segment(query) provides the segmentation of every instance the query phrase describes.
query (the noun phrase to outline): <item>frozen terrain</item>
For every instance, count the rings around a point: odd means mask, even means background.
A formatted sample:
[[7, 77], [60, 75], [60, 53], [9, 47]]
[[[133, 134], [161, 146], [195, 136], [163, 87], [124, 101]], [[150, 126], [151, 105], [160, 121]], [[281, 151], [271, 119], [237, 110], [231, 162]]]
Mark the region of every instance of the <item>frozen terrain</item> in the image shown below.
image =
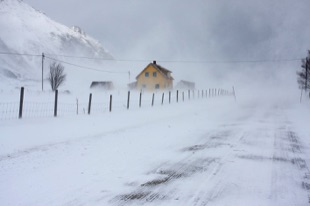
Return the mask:
[[[232, 2], [233, 8], [225, 3], [225, 7], [206, 5], [212, 8], [202, 12], [192, 8], [195, 13], [208, 14], [201, 25], [191, 17], [193, 13], [185, 5], [186, 15], [182, 11], [177, 24], [169, 23], [160, 12], [155, 16], [163, 27], [150, 24], [151, 30], [145, 29], [134, 37], [142, 43], [126, 50], [130, 53], [129, 58], [113, 58], [100, 43], [77, 26], [69, 28], [51, 19], [43, 13], [31, 7], [21, 0], [0, 0], [0, 205], [11, 206], [70, 206], [82, 205], [131, 206], [147, 205], [152, 206], [206, 206], [302, 206], [310, 204], [310, 130], [309, 99], [304, 95], [301, 104], [296, 89], [296, 69], [300, 67], [300, 52], [306, 49], [308, 32], [296, 33], [306, 19], [303, 14], [306, 3], [294, 5], [296, 12], [287, 12], [277, 3], [259, 2], [260, 7], [250, 4], [250, 9], [243, 7], [239, 10], [238, 5], [244, 3]], [[130, 99], [130, 108], [127, 110], [127, 87], [149, 62], [143, 55], [135, 57], [137, 48], [141, 52], [149, 50], [161, 65], [172, 71], [176, 82], [182, 79], [195, 82], [196, 88], [207, 87], [229, 87], [233, 85], [240, 88], [236, 100], [232, 95], [185, 99], [182, 92], [177, 103], [174, 90], [171, 103], [167, 103], [167, 93], [162, 104], [159, 90], [155, 95], [155, 104], [151, 106], [151, 94], [143, 93], [141, 108], [138, 104], [139, 92], [132, 92]], [[67, 78], [59, 91], [57, 119], [53, 117], [54, 97], [46, 80], [50, 64], [55, 61], [64, 64]], [[92, 81], [113, 81], [114, 91], [90, 91], [89, 86]], [[123, 24], [133, 29], [131, 18], [121, 21], [91, 14], [97, 18], [109, 19], [114, 27], [121, 28]], [[20, 86], [25, 88], [23, 117], [18, 119]], [[91, 112], [87, 115], [89, 91], [93, 93]], [[110, 92], [113, 93], [113, 109], [109, 111]], [[178, 23], [183, 28], [167, 36]], [[125, 40], [131, 35], [119, 30]], [[82, 14], [67, 12], [76, 18]], [[143, 13], [129, 11], [148, 18]], [[187, 24], [200, 29], [188, 29]], [[99, 23], [95, 28], [106, 26]], [[166, 57], [161, 61], [157, 55]], [[254, 18], [247, 15], [254, 12]], [[198, 57], [196, 51], [203, 51]], [[169, 57], [169, 49], [174, 54]], [[271, 17], [266, 13], [275, 13]], [[290, 2], [282, 4], [291, 6]], [[117, 40], [123, 48], [122, 41]]]
[[267, 205], [274, 206], [308, 205], [310, 197], [310, 183], [309, 160], [310, 150], [309, 129], [310, 115], [309, 102], [289, 101], [283, 98], [273, 101], [269, 99], [250, 101], [238, 98], [236, 102], [232, 96], [198, 99], [190, 101], [113, 112], [87, 116], [88, 115], [38, 118], [13, 119], [0, 121], [0, 205], [179, 205], [210, 205], [214, 206], [233, 205]]

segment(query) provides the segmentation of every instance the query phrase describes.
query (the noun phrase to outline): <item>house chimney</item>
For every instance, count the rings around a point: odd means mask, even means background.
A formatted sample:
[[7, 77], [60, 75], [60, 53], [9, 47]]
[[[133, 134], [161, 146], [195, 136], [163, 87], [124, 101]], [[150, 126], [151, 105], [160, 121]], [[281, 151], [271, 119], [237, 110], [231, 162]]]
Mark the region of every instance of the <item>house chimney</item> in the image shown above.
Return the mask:
[[154, 59], [153, 64], [157, 65], [156, 64], [156, 61]]

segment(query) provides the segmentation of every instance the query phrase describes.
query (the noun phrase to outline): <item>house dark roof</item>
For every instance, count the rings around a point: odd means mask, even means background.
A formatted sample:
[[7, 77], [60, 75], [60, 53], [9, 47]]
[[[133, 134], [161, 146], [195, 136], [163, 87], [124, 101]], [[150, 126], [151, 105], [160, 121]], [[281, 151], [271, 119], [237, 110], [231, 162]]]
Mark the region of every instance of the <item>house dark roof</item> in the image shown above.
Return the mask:
[[172, 76], [169, 74], [173, 73], [169, 70], [157, 64], [156, 61], [153, 61], [153, 63], [150, 63], [143, 71], [138, 74], [140, 75], [137, 75], [136, 79], [142, 74], [149, 65], [151, 65], [155, 68], [162, 74], [164, 74], [162, 75], [168, 79], [173, 80], [174, 80]]
[[170, 75], [172, 72], [169, 70], [157, 64], [151, 63], [155, 68], [156, 68], [168, 78], [173, 80], [173, 79]]
[[90, 88], [99, 88], [106, 89], [108, 90], [113, 89], [113, 82], [111, 81], [93, 81], [90, 86]]

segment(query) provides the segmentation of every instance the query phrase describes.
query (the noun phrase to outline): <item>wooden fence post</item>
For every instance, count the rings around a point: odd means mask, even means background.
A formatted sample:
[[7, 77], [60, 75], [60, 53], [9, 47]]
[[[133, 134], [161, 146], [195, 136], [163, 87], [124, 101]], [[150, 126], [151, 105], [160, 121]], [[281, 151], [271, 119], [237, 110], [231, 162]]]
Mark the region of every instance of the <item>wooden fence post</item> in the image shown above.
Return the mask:
[[232, 87], [233, 91], [233, 95], [236, 102], [236, 96], [234, 86]]
[[188, 98], [190, 101], [190, 90], [188, 90]]
[[109, 111], [111, 112], [112, 110], [112, 95], [110, 95]]
[[91, 111], [91, 105], [92, 97], [92, 93], [90, 93], [89, 98], [88, 111], [88, 115], [90, 115]]
[[178, 104], [178, 97], [179, 91], [177, 89], [176, 97], [176, 101]]
[[127, 104], [127, 109], [129, 109], [130, 99], [130, 91], [128, 91]]
[[76, 100], [76, 107], [77, 105], [76, 109], [77, 107], [76, 111], [77, 115], [78, 115], [78, 97]]
[[162, 104], [161, 102], [162, 106], [164, 102], [164, 92], [162, 95]]
[[182, 99], [184, 103], [184, 90], [182, 93]]
[[169, 105], [171, 102], [171, 91], [169, 91]]
[[54, 110], [54, 117], [57, 117], [57, 112], [58, 98], [58, 90], [55, 90], [55, 97]]
[[139, 106], [141, 109], [141, 104], [142, 94], [140, 91], [139, 102]]
[[153, 92], [152, 99], [152, 107], [154, 104], [154, 94]]
[[22, 117], [23, 109], [24, 95], [24, 87], [21, 87], [20, 94], [20, 98], [19, 113], [19, 119], [23, 118]]

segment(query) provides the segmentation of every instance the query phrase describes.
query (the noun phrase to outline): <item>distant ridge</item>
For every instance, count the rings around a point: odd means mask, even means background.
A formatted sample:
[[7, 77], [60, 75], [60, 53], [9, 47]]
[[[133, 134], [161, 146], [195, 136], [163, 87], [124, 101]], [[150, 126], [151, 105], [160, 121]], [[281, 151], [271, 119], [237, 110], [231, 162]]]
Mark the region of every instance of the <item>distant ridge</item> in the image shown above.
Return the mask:
[[40, 67], [39, 67], [41, 60], [40, 56], [24, 55], [14, 55], [11, 53], [20, 54], [32, 54], [39, 55], [43, 53], [58, 55], [83, 56], [102, 59], [113, 59], [112, 55], [105, 50], [99, 41], [90, 36], [78, 26], [74, 26], [70, 28], [51, 19], [43, 13], [33, 8], [21, 0], [0, 0], [0, 52], [5, 54], [0, 54], [0, 80], [3, 81], [10, 80], [37, 79], [40, 75]]

